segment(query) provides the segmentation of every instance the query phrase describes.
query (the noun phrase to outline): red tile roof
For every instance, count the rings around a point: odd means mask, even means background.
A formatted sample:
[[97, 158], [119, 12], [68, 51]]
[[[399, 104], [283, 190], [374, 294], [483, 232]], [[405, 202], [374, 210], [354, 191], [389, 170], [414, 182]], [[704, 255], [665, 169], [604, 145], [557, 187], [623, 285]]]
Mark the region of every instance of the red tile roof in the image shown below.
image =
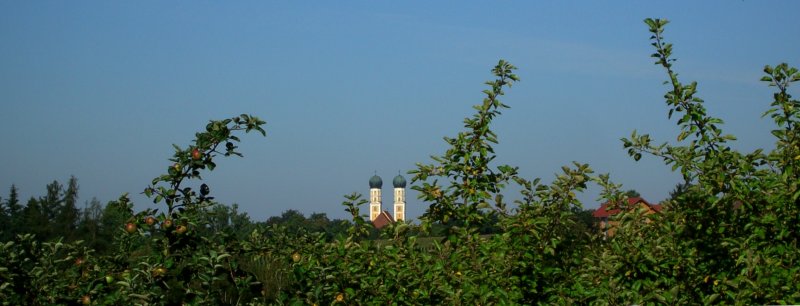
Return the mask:
[[[607, 202], [601, 205], [592, 215], [596, 218], [606, 218], [615, 215], [619, 213], [621, 209], [619, 208], [612, 209], [608, 209], [611, 203]], [[640, 197], [633, 197], [628, 199], [626, 206], [631, 207], [635, 204], [639, 203], [643, 203], [648, 206], [656, 212], [660, 212], [663, 207], [659, 204], [651, 204], [644, 199]]]
[[372, 221], [373, 225], [376, 229], [380, 229], [385, 226], [389, 224], [394, 223], [392, 216], [385, 210], [380, 213], [376, 219]]

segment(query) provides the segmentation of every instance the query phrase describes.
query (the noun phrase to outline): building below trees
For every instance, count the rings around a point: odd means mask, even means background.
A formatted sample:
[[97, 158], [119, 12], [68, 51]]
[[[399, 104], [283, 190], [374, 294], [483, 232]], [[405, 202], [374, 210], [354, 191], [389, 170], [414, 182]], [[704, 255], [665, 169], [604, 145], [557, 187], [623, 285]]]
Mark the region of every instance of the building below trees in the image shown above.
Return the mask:
[[663, 206], [659, 204], [652, 204], [641, 197], [629, 197], [626, 202], [617, 204], [609, 202], [603, 203], [598, 209], [594, 211], [593, 216], [598, 223], [598, 227], [604, 237], [609, 237], [614, 235], [616, 228], [619, 224], [619, 221], [611, 220], [611, 217], [616, 215], [625, 210], [627, 211], [640, 208], [644, 209], [646, 214], [650, 214], [660, 212]]

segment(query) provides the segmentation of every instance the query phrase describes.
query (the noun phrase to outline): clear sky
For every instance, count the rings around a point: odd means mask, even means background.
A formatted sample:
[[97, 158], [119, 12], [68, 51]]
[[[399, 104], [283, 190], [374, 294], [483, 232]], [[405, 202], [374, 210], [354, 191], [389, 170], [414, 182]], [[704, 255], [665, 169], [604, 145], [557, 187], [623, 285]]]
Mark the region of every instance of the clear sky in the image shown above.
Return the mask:
[[[81, 203], [96, 197], [104, 203], [129, 191], [138, 208], [155, 207], [140, 193], [152, 178], [166, 170], [173, 143], [185, 146], [208, 121], [249, 112], [267, 121], [268, 138], [246, 136], [240, 146], [245, 158], [220, 161], [218, 169], [206, 176], [213, 193], [223, 203], [237, 203], [257, 221], [290, 209], [343, 218], [342, 195], [354, 192], [368, 193], [368, 179], [376, 171], [384, 180], [384, 207], [391, 205], [391, 179], [446, 149], [442, 136], [454, 136], [480, 100], [492, 66], [502, 57], [519, 67], [520, 81], [502, 100], [513, 107], [496, 120], [498, 162], [519, 166], [524, 177], [550, 180], [560, 167], [574, 160], [590, 164], [597, 172], [610, 172], [615, 181], [636, 190], [653, 203], [664, 199], [680, 178], [659, 160], [648, 156], [637, 162], [628, 157], [619, 140], [635, 130], [650, 134], [658, 141], [674, 141], [678, 127], [666, 118], [664, 73], [653, 64], [644, 17], [671, 19], [665, 37], [675, 44], [676, 68], [685, 82], [697, 80], [710, 113], [725, 120], [724, 130], [739, 137], [737, 149], [773, 148], [769, 119], [761, 119], [771, 100], [771, 90], [759, 81], [763, 65], [784, 62], [800, 66], [800, 27], [797, 23], [798, 1], [588, 1], [235, 1], [1, 1], [0, 6], [0, 130], [3, 134], [0, 155], [0, 196], [6, 199], [10, 185], [15, 183], [24, 199], [45, 194], [45, 185], [54, 180], [65, 183], [71, 174], [79, 178]], [[415, 218], [427, 207], [409, 191], [408, 217]], [[587, 207], [597, 207], [595, 187], [581, 196]]]

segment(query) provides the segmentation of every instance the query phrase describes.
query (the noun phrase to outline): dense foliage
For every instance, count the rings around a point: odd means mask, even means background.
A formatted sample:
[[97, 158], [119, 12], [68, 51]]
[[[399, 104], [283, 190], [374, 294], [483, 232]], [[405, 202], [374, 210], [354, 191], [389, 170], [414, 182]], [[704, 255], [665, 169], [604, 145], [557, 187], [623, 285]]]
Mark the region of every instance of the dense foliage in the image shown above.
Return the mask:
[[[310, 304], [621, 304], [788, 304], [800, 302], [800, 204], [800, 102], [789, 95], [789, 86], [800, 79], [799, 71], [784, 64], [765, 67], [763, 81], [777, 90], [765, 115], [775, 122], [776, 149], [742, 153], [729, 147], [735, 138], [722, 132], [723, 120], [708, 115], [694, 83], [682, 83], [674, 69], [673, 47], [662, 36], [667, 20], [647, 19], [656, 61], [667, 73], [669, 90], [665, 95], [669, 118], [676, 116], [679, 129], [676, 144], [654, 144], [647, 134], [634, 133], [622, 143], [636, 161], [646, 155], [658, 157], [684, 177], [660, 213], [647, 214], [643, 209], [624, 209], [612, 218], [619, 225], [612, 237], [598, 235], [576, 195], [593, 182], [604, 188], [600, 200], [621, 204], [636, 191], [625, 192], [605, 174], [596, 175], [586, 163], [566, 165], [550, 184], [519, 177], [516, 166], [494, 166], [496, 137], [490, 125], [508, 106], [498, 100], [518, 79], [511, 64], [501, 60], [492, 71], [496, 79], [487, 83], [483, 102], [475, 106], [476, 114], [464, 120], [464, 131], [446, 141], [450, 148], [411, 171], [413, 187], [429, 205], [419, 224], [394, 223], [378, 233], [359, 211], [366, 202], [358, 193], [346, 196], [342, 206], [352, 215], [352, 222], [331, 221], [319, 214], [307, 218], [292, 210], [258, 225], [236, 209], [215, 203], [210, 187], [200, 182], [202, 171], [215, 169], [215, 158], [239, 154], [237, 133], [255, 131], [265, 134], [260, 119], [246, 115], [209, 123], [188, 148], [176, 147], [166, 173], [154, 179], [144, 192], [163, 208], [135, 213], [125, 194], [102, 209], [97, 202], [82, 211], [76, 208], [77, 184], [73, 177], [65, 190], [57, 181], [47, 187], [47, 195], [21, 206], [14, 186], [2, 209], [4, 243], [0, 244], [0, 303], [7, 305], [97, 304]], [[510, 209], [503, 192], [512, 184], [521, 186], [521, 194]]]

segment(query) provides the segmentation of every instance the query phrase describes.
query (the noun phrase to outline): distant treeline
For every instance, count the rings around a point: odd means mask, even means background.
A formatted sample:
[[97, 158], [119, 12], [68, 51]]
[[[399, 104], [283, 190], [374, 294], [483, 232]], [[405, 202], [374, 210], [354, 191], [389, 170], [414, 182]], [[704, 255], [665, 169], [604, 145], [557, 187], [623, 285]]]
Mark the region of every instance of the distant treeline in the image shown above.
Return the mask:
[[[88, 246], [102, 254], [111, 247], [115, 233], [124, 230], [124, 225], [129, 222], [143, 222], [143, 220], [133, 220], [135, 214], [132, 205], [111, 200], [104, 205], [96, 198], [84, 202], [82, 209], [77, 206], [79, 187], [77, 177], [71, 176], [66, 185], [55, 180], [46, 186], [46, 195], [38, 197], [31, 197], [24, 206], [20, 200], [17, 187], [12, 185], [6, 198], [0, 197], [0, 241], [8, 241], [20, 234], [34, 234], [38, 241], [49, 241], [57, 239], [67, 242], [81, 240]], [[328, 241], [347, 235], [347, 231], [352, 225], [351, 220], [331, 219], [324, 213], [313, 213], [308, 217], [296, 210], [286, 210], [279, 216], [273, 216], [264, 221], [253, 221], [246, 212], [241, 212], [237, 204], [228, 205], [217, 204], [208, 209], [206, 216], [208, 224], [203, 230], [210, 232], [223, 232], [232, 237], [243, 239], [259, 228], [278, 226], [283, 227], [288, 234], [297, 234], [322, 233]], [[580, 221], [576, 226], [576, 231], [594, 231], [594, 223], [589, 210], [579, 212], [575, 212]], [[458, 222], [452, 221], [445, 224], [438, 223], [433, 225], [430, 236], [446, 236], [450, 227], [459, 226]], [[479, 230], [483, 234], [493, 234], [499, 230], [494, 219]], [[372, 239], [379, 237], [379, 230], [373, 230], [370, 236]]]
[[[7, 197], [0, 197], [0, 241], [8, 241], [20, 234], [34, 234], [38, 241], [49, 241], [57, 239], [67, 242], [82, 240], [84, 244], [101, 253], [109, 249], [116, 233], [124, 230], [124, 225], [129, 222], [145, 222], [141, 220], [133, 220], [134, 214], [132, 205], [111, 200], [104, 205], [96, 198], [84, 202], [82, 209], [78, 204], [78, 195], [79, 187], [77, 178], [72, 176], [65, 185], [55, 180], [46, 186], [46, 194], [38, 197], [32, 197], [24, 204], [20, 201], [18, 188], [12, 184]], [[324, 213], [314, 213], [307, 217], [297, 210], [287, 210], [280, 215], [271, 217], [264, 221], [253, 221], [246, 212], [241, 212], [237, 204], [230, 205], [218, 204], [207, 210], [208, 225], [201, 230], [212, 232], [225, 232], [231, 237], [244, 238], [260, 227], [271, 227], [277, 225], [284, 227], [287, 233], [305, 234], [310, 233], [323, 233], [326, 238], [331, 240], [338, 236], [346, 235], [351, 222], [339, 219], [331, 219]]]

